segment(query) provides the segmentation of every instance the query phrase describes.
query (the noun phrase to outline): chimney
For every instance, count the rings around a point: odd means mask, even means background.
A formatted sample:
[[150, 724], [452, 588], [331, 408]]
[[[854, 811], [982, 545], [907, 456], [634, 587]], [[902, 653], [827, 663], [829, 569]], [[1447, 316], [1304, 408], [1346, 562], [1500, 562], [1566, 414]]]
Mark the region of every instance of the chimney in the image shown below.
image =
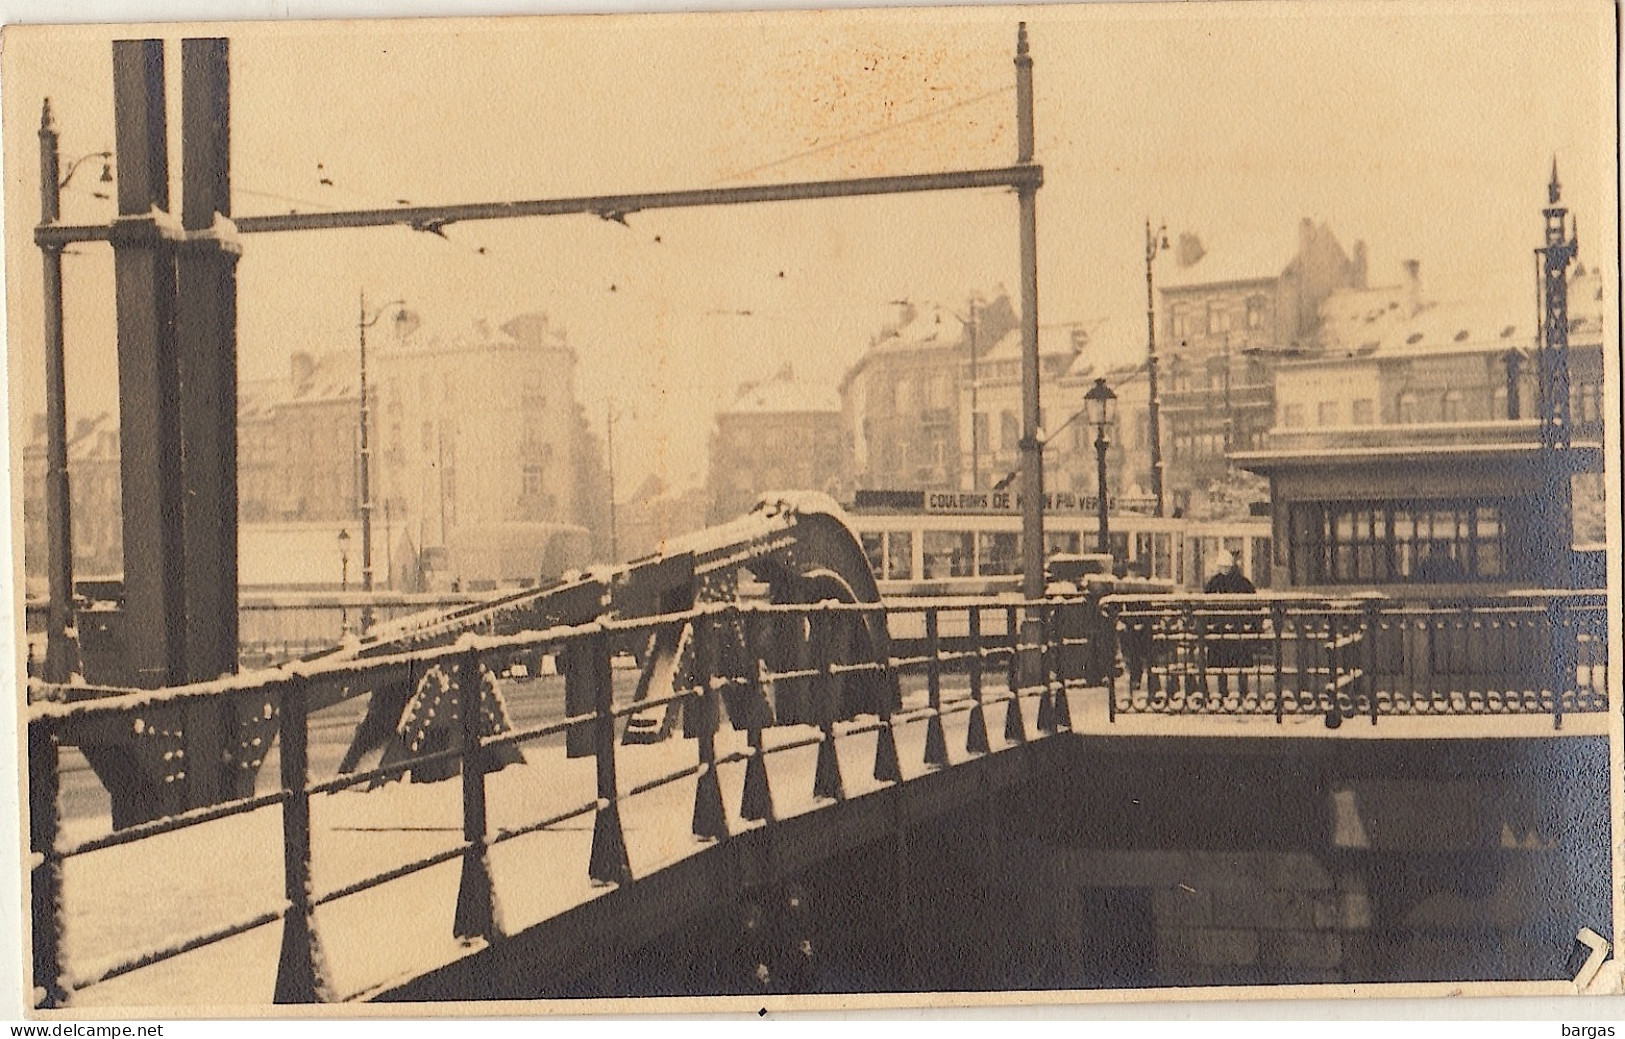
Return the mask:
[[308, 392], [312, 383], [316, 367], [314, 358], [310, 353], [303, 351], [294, 351], [290, 357], [290, 374], [293, 390], [296, 395]]
[[1368, 285], [1368, 252], [1366, 243], [1362, 240], [1358, 240], [1354, 243], [1353, 254], [1352, 287], [1358, 289], [1366, 289]]
[[1089, 340], [1089, 334], [1087, 330], [1083, 328], [1073, 328], [1070, 333], [1071, 337], [1071, 345], [1072, 351], [1075, 355], [1080, 353], [1087, 347]]
[[1415, 259], [1408, 259], [1403, 262], [1403, 266], [1406, 273], [1406, 290], [1410, 312], [1413, 316], [1422, 310], [1420, 275], [1420, 262]]

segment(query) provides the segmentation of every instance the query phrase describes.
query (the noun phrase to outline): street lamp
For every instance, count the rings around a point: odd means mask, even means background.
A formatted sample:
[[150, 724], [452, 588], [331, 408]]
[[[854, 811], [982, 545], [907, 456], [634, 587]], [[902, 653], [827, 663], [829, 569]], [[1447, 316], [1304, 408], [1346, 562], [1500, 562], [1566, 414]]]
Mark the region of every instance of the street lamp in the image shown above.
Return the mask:
[[[68, 467], [64, 330], [62, 298], [62, 244], [42, 244], [45, 360], [46, 364], [46, 425], [45, 508], [49, 600], [43, 677], [50, 682], [67, 682], [73, 670], [73, 640], [70, 635], [74, 605], [71, 500]], [[39, 133], [40, 150], [41, 226], [59, 222], [62, 190], [67, 187], [79, 167], [91, 159], [103, 160], [101, 183], [112, 183], [111, 151], [94, 152], [69, 161], [66, 174], [61, 173], [59, 138], [48, 97], [43, 103]]]
[[370, 629], [373, 619], [371, 596], [373, 585], [371, 521], [373, 507], [370, 480], [370, 408], [367, 379], [366, 330], [378, 322], [385, 311], [393, 307], [404, 307], [404, 300], [397, 299], [381, 305], [369, 317], [363, 289], [360, 295], [360, 308], [358, 322], [360, 353], [359, 386], [360, 408], [360, 427], [359, 440], [360, 462], [359, 476], [362, 564], [362, 589], [366, 597], [360, 617], [360, 628], [363, 633]]
[[337, 537], [341, 560], [341, 634], [349, 634], [347, 607], [348, 567], [349, 562], [348, 549], [351, 536], [346, 528], [339, 530]]
[[1157, 383], [1158, 363], [1155, 345], [1155, 329], [1156, 321], [1153, 282], [1153, 262], [1159, 253], [1170, 249], [1165, 223], [1153, 233], [1148, 217], [1145, 226], [1145, 258], [1147, 293], [1147, 348], [1148, 406], [1147, 413], [1152, 495], [1154, 499], [1154, 515], [1161, 518], [1165, 513], [1164, 469], [1160, 440], [1160, 403]]
[[113, 154], [111, 151], [100, 151], [81, 156], [71, 161], [68, 166], [66, 173], [62, 175], [58, 185], [59, 190], [67, 188], [77, 169], [84, 163], [92, 159], [99, 159], [103, 161], [102, 171], [98, 179], [101, 184], [110, 184], [114, 182], [111, 162]]
[[1108, 521], [1108, 499], [1106, 455], [1109, 444], [1109, 431], [1116, 421], [1116, 394], [1107, 386], [1104, 378], [1096, 378], [1094, 384], [1084, 396], [1090, 422], [1095, 427], [1096, 435], [1094, 443], [1097, 459], [1098, 493], [1098, 535], [1097, 548], [1100, 553], [1110, 552]]

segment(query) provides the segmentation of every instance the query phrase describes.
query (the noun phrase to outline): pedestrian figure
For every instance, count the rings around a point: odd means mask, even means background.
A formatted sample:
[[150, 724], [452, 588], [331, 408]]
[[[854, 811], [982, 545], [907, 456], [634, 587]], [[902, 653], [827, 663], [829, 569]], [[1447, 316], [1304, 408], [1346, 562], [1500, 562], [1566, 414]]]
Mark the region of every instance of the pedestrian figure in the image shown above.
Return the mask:
[[[1241, 696], [1246, 697], [1248, 690], [1246, 670], [1253, 662], [1251, 637], [1257, 630], [1257, 622], [1248, 612], [1213, 617], [1208, 627], [1206, 649], [1206, 667], [1219, 671], [1218, 686], [1221, 701], [1228, 695], [1228, 670], [1238, 670], [1238, 685]], [[1241, 571], [1240, 562], [1232, 553], [1224, 552], [1219, 557], [1219, 569], [1204, 586], [1204, 594], [1256, 594], [1256, 587]]]

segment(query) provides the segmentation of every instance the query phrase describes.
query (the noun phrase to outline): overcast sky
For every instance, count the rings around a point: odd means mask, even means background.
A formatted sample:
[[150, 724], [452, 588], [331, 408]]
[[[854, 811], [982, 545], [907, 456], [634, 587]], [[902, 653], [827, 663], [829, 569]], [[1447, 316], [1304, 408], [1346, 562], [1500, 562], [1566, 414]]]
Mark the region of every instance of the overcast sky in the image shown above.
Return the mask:
[[[1580, 226], [1582, 260], [1616, 268], [1613, 10], [1606, 0], [1574, 4], [1201, 4], [439, 21], [232, 26], [233, 215], [670, 189], [1006, 165], [1015, 157], [1012, 58], [1018, 19], [1030, 23], [1036, 87], [1041, 324], [1116, 317], [1132, 328], [1144, 319], [1143, 219], [1199, 233], [1211, 251], [1273, 243], [1283, 264], [1302, 216], [1328, 221], [1346, 247], [1367, 240], [1374, 282], [1398, 282], [1403, 259], [1416, 258], [1433, 295], [1533, 300], [1532, 259], [1553, 154]], [[542, 309], [564, 325], [580, 358], [578, 389], [596, 423], [616, 400], [617, 485], [630, 489], [653, 471], [676, 487], [702, 480], [711, 414], [740, 384], [793, 361], [800, 375], [833, 384], [902, 297], [959, 305], [972, 288], [1017, 287], [1016, 199], [1004, 191], [632, 214], [626, 226], [588, 216], [451, 225], [445, 239], [403, 228], [249, 236], [240, 268], [239, 339], [244, 377], [282, 374], [292, 349], [354, 349], [357, 296], [404, 299], [445, 329]], [[129, 30], [9, 28], [2, 57], [7, 285], [14, 431], [43, 407], [39, 256], [28, 234], [38, 217], [37, 131], [41, 98], [51, 96], [67, 159], [113, 146], [109, 41]], [[115, 408], [110, 255], [105, 246], [76, 246], [65, 261], [71, 413]], [[114, 214], [89, 163], [63, 196], [68, 222], [103, 222]], [[178, 180], [179, 42], [169, 46], [172, 170]]]

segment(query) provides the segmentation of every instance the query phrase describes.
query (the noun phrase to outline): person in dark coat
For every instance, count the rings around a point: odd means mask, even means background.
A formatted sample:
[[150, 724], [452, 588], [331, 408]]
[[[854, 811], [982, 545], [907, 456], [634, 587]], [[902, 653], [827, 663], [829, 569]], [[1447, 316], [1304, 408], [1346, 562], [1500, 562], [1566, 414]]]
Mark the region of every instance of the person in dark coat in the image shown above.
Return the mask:
[[[1219, 670], [1218, 687], [1220, 699], [1228, 695], [1228, 676], [1225, 669], [1245, 669], [1254, 662], [1250, 635], [1258, 629], [1255, 620], [1246, 614], [1222, 615], [1213, 616], [1209, 621], [1206, 663], [1208, 667]], [[1239, 559], [1226, 551], [1219, 557], [1219, 570], [1205, 583], [1204, 594], [1256, 594], [1256, 586], [1242, 573]], [[1242, 670], [1238, 679], [1240, 692], [1244, 697], [1248, 692], [1247, 674]]]

